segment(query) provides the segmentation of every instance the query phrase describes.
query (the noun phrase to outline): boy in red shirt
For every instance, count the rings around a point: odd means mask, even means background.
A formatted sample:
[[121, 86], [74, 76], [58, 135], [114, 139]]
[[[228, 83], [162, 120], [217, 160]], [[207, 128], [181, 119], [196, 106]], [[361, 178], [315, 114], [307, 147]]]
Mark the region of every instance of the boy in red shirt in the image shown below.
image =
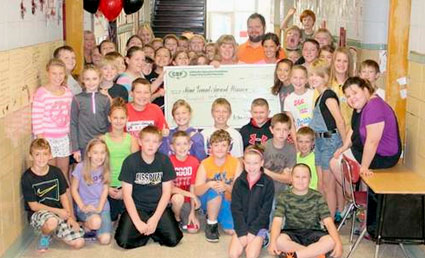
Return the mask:
[[199, 162], [196, 157], [188, 154], [191, 147], [191, 140], [189, 135], [184, 131], [178, 131], [173, 135], [171, 148], [175, 154], [171, 155], [170, 159], [174, 167], [176, 174], [176, 179], [173, 180], [173, 184], [171, 201], [172, 207], [176, 220], [181, 224], [183, 229], [187, 229], [189, 233], [195, 233], [200, 229], [200, 224], [195, 214], [195, 210], [200, 207], [200, 202], [194, 193], [194, 186], [196, 178], [196, 173], [199, 166]]

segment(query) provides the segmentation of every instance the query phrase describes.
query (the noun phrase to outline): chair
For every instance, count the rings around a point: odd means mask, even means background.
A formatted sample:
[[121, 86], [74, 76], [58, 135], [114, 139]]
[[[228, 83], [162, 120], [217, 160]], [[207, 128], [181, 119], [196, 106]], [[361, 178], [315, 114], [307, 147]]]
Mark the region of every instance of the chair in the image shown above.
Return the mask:
[[358, 183], [360, 179], [360, 166], [356, 161], [349, 158], [344, 154], [341, 160], [341, 165], [342, 169], [341, 171], [342, 185], [342, 189], [344, 197], [347, 201], [348, 205], [348, 210], [344, 216], [338, 228], [338, 232], [351, 214], [351, 216], [350, 243], [350, 251], [347, 258], [351, 255], [361, 240], [364, 236], [366, 232], [366, 227], [365, 225], [355, 245], [353, 247], [352, 245], [355, 223], [355, 217], [356, 211], [361, 210], [366, 210], [367, 204], [367, 191], [356, 191], [355, 188], [356, 183]]

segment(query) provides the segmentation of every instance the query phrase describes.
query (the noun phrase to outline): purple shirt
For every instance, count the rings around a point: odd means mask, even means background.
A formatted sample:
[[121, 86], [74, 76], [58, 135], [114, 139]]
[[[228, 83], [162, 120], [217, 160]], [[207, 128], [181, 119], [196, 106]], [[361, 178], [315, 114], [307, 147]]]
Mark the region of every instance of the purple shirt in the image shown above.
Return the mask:
[[[104, 185], [103, 182], [103, 166], [96, 170], [90, 172], [94, 184], [88, 185], [84, 180], [82, 172], [83, 168], [83, 162], [77, 164], [72, 174], [79, 182], [79, 186], [78, 190], [80, 197], [85, 205], [93, 205], [96, 209], [99, 202], [102, 194]], [[104, 211], [109, 211], [110, 209], [109, 203], [107, 200], [103, 208]]]
[[380, 141], [378, 145], [376, 153], [382, 156], [393, 156], [398, 152], [399, 146], [397, 123], [395, 115], [391, 107], [383, 100], [379, 96], [374, 98], [370, 99], [368, 103], [363, 107], [361, 116], [360, 121], [360, 136], [363, 144], [365, 143], [366, 137], [366, 126], [372, 124], [383, 122], [385, 123], [383, 133]]

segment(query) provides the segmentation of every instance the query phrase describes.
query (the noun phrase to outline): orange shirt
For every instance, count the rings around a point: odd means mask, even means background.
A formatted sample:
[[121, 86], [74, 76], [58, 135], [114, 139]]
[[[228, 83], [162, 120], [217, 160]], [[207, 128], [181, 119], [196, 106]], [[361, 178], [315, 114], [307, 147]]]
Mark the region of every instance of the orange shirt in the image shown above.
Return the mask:
[[[231, 184], [234, 180], [235, 175], [236, 177], [236, 171], [239, 163], [238, 159], [230, 155], [227, 155], [225, 163], [221, 166], [217, 166], [214, 161], [214, 157], [211, 156], [203, 160], [201, 164], [204, 168], [206, 172], [207, 181], [217, 181], [222, 180], [227, 184]], [[229, 201], [231, 198], [231, 194], [226, 192], [225, 196]]]
[[[262, 45], [261, 45], [257, 47], [253, 47], [249, 44], [249, 40], [239, 46], [238, 51], [238, 60], [244, 63], [251, 64], [253, 64], [265, 59], [264, 50]], [[282, 59], [286, 57], [285, 53], [283, 49], [279, 49], [279, 59]]]

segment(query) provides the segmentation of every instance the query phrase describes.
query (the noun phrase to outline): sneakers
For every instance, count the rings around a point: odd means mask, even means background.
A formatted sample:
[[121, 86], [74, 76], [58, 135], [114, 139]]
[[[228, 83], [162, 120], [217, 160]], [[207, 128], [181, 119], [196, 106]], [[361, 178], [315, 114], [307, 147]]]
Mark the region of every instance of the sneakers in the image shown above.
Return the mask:
[[334, 222], [338, 224], [341, 222], [343, 217], [342, 217], [340, 212], [338, 211], [336, 211], [334, 218]]
[[96, 241], [97, 239], [97, 232], [94, 230], [89, 231], [85, 232], [83, 238], [84, 236], [85, 241]]
[[214, 223], [216, 224], [206, 224], [205, 233], [205, 234], [207, 241], [212, 242], [218, 242], [219, 240], [218, 223]]
[[41, 235], [40, 240], [39, 238], [38, 249], [39, 252], [43, 252], [47, 251], [49, 246], [50, 240], [51, 239], [50, 235]]

